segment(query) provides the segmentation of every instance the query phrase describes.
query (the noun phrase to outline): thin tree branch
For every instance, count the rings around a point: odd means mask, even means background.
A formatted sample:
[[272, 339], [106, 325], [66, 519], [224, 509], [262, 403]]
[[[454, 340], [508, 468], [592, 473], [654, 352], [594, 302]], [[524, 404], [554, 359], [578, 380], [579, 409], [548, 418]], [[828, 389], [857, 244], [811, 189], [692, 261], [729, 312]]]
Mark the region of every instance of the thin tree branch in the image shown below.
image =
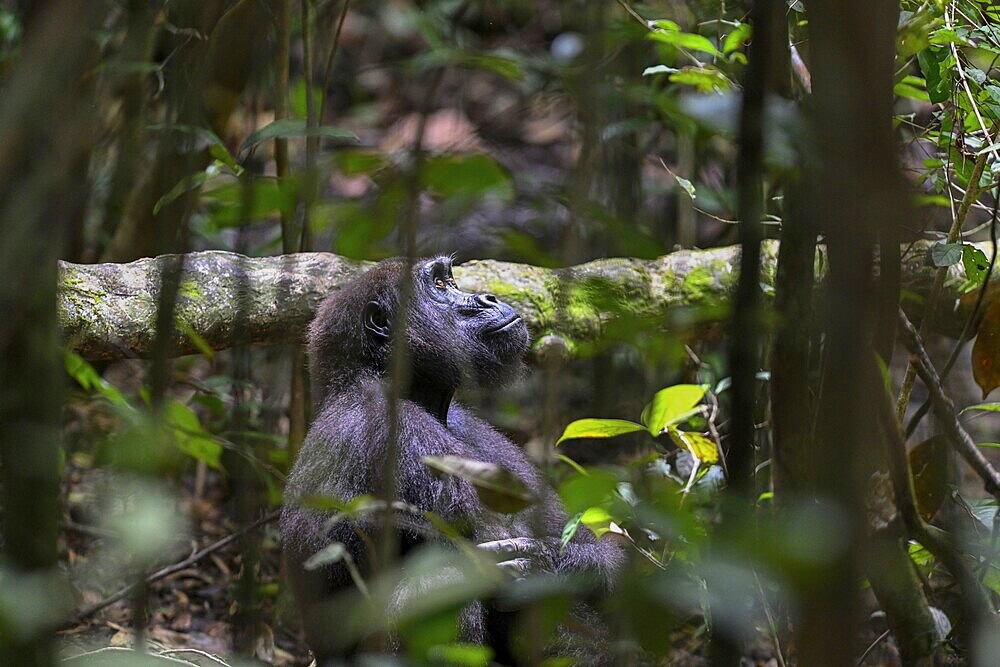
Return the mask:
[[919, 335], [906, 315], [901, 310], [899, 316], [902, 341], [912, 355], [911, 364], [929, 391], [933, 410], [949, 442], [984, 481], [985, 490], [1000, 501], [1000, 474], [979, 450], [972, 438], [957, 419], [952, 401], [945, 393], [939, 377], [924, 347]]
[[129, 595], [141, 586], [147, 586], [170, 575], [188, 568], [210, 555], [229, 545], [247, 533], [271, 522], [276, 521], [280, 514], [280, 510], [276, 510], [247, 525], [243, 528], [193, 553], [183, 560], [160, 569], [150, 574], [142, 580], [121, 588], [115, 593], [93, 604], [87, 606], [82, 609], [74, 616], [73, 623], [78, 623], [92, 615]]

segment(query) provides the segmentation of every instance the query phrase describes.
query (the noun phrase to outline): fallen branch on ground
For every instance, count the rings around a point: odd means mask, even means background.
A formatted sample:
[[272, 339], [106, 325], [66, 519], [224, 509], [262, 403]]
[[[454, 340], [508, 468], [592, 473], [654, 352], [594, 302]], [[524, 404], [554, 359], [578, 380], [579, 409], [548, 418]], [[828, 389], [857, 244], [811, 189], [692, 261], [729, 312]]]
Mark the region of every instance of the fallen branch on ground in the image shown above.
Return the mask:
[[73, 623], [81, 622], [90, 616], [133, 593], [142, 584], [149, 585], [170, 575], [190, 567], [204, 558], [221, 549], [253, 530], [276, 520], [280, 516], [280, 511], [274, 511], [200, 550], [194, 552], [186, 558], [178, 562], [162, 568], [148, 575], [142, 582], [138, 581], [123, 587], [111, 595], [78, 611], [73, 618]]

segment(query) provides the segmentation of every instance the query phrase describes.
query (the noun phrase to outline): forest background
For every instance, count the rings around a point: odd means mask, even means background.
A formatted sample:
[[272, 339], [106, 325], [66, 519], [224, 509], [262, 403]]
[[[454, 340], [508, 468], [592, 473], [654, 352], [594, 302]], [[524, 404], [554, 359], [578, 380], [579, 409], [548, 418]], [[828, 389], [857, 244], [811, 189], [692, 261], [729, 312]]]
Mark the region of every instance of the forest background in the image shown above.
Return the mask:
[[[605, 608], [612, 650], [625, 663], [698, 664], [989, 664], [998, 651], [998, 404], [990, 394], [1000, 383], [1000, 299], [994, 289], [1000, 138], [1000, 7], [985, 1], [646, 2], [400, 0], [0, 1], [0, 263], [9, 275], [0, 286], [0, 470], [4, 554], [0, 563], [0, 662], [21, 665], [181, 662], [185, 664], [309, 664], [298, 620], [283, 581], [274, 521], [285, 475], [311, 417], [301, 333], [320, 298], [381, 257], [455, 253], [462, 286], [496, 293], [522, 311], [533, 333], [532, 372], [512, 389], [464, 392], [462, 398], [523, 446], [556, 486], [571, 516], [563, 537], [583, 529], [620, 542], [630, 557]], [[484, 591], [470, 584], [395, 620], [405, 659], [412, 664], [489, 664], [489, 649], [456, 642], [456, 610]], [[547, 638], [586, 591], [574, 582], [531, 576], [514, 591], [523, 605], [525, 661], [540, 662]], [[329, 511], [346, 516], [371, 510], [370, 499], [330, 499]], [[495, 470], [452, 470], [495, 492]]]

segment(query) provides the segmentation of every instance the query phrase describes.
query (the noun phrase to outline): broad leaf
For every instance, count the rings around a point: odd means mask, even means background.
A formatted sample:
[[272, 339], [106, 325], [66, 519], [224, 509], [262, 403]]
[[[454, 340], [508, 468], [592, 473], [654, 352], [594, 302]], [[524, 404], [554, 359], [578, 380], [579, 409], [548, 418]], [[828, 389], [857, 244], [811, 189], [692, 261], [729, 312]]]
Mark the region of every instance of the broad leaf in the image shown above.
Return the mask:
[[521, 511], [536, 501], [535, 496], [521, 479], [507, 468], [491, 463], [474, 460], [456, 456], [426, 456], [421, 459], [423, 463], [434, 471], [459, 478], [469, 482], [474, 486], [480, 499], [489, 508], [497, 512], [509, 514]]
[[560, 545], [560, 553], [562, 552], [575, 535], [583, 517], [584, 513], [580, 512], [570, 519], [565, 526], [562, 533]]
[[513, 182], [510, 174], [492, 158], [486, 155], [439, 155], [426, 160], [421, 168], [421, 178], [422, 184], [437, 195], [446, 198], [462, 195], [478, 197], [492, 195], [508, 200], [513, 197]]
[[718, 450], [715, 444], [710, 438], [694, 432], [681, 431], [675, 428], [669, 428], [668, 432], [671, 439], [676, 445], [690, 452], [694, 457], [703, 462], [709, 464], [716, 464], [719, 460], [719, 455]]
[[748, 41], [751, 35], [751, 28], [749, 23], [740, 23], [724, 38], [722, 51], [727, 55], [736, 50], [742, 47], [743, 44]]
[[972, 350], [972, 362], [974, 379], [982, 390], [984, 400], [1000, 383], [1000, 298], [994, 297], [987, 300], [984, 314], [978, 329], [978, 334]]
[[307, 559], [303, 564], [304, 569], [311, 571], [318, 569], [324, 566], [333, 564], [343, 560], [348, 553], [344, 544], [339, 542], [333, 542]]
[[118, 389], [103, 379], [91, 365], [78, 354], [67, 349], [64, 358], [65, 371], [84, 389], [88, 391], [96, 391], [113, 405], [117, 407], [127, 408], [129, 406], [127, 401]]
[[961, 261], [963, 257], [963, 244], [959, 243], [938, 243], [931, 246], [929, 253], [930, 258], [934, 266], [939, 267], [945, 267], [954, 265]]
[[657, 29], [648, 34], [649, 39], [687, 50], [702, 52], [719, 57], [723, 55], [708, 38], [698, 34], [681, 32], [672, 21], [660, 21], [656, 23]]
[[947, 56], [947, 49], [929, 48], [917, 53], [917, 60], [925, 79], [928, 96], [931, 102], [936, 104], [944, 102], [949, 99], [951, 92], [951, 76], [949, 71], [942, 65]]
[[686, 67], [670, 75], [669, 80], [674, 83], [693, 86], [703, 93], [722, 92], [729, 90], [732, 86], [732, 82], [717, 68], [710, 66], [703, 67]]
[[949, 465], [949, 447], [942, 436], [934, 436], [917, 445], [908, 454], [909, 464], [913, 479], [915, 498], [919, 512], [926, 521], [930, 521], [948, 493]]
[[642, 425], [630, 421], [617, 419], [605, 419], [585, 418], [571, 423], [566, 427], [563, 434], [556, 442], [557, 447], [563, 440], [586, 438], [598, 439], [607, 438], [644, 430]]
[[595, 506], [588, 509], [581, 515], [581, 522], [594, 533], [598, 539], [611, 529], [611, 525], [613, 519], [607, 511], [600, 507]]
[[240, 146], [238, 153], [242, 153], [265, 141], [277, 138], [300, 137], [318, 137], [348, 140], [354, 142], [358, 142], [358, 137], [352, 132], [339, 128], [328, 126], [307, 127], [306, 120], [287, 118], [273, 121], [248, 136]]
[[680, 384], [665, 388], [655, 394], [652, 401], [644, 408], [641, 419], [643, 423], [654, 437], [660, 434], [667, 427], [680, 422], [692, 416], [707, 391], [707, 385]]
[[221, 465], [220, 461], [222, 447], [202, 426], [196, 414], [190, 408], [176, 400], [171, 400], [167, 403], [165, 412], [167, 422], [172, 429], [177, 447], [183, 452], [215, 469], [219, 469]]
[[989, 268], [989, 260], [983, 251], [969, 244], [963, 244], [963, 255], [962, 259], [967, 279], [976, 285], [982, 284]]

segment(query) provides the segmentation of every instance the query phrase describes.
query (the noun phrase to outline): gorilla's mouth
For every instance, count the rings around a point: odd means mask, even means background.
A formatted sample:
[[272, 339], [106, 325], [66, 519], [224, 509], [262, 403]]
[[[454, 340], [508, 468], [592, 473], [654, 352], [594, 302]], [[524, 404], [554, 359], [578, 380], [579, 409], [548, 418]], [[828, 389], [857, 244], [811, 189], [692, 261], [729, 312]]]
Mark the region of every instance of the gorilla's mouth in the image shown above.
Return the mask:
[[487, 329], [485, 333], [489, 334], [501, 332], [515, 325], [521, 321], [521, 317], [515, 314], [509, 319], [496, 326]]

